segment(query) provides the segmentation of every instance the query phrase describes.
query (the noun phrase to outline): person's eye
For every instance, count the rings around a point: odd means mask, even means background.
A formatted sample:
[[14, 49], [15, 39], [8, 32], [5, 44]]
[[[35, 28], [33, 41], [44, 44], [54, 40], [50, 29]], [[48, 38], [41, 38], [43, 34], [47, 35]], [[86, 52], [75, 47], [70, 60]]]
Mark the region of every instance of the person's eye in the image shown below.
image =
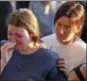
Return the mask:
[[22, 36], [21, 35], [17, 35], [17, 37], [21, 38]]
[[68, 29], [71, 27], [66, 25], [65, 28]]
[[60, 28], [61, 25], [62, 24], [58, 22], [57, 24]]

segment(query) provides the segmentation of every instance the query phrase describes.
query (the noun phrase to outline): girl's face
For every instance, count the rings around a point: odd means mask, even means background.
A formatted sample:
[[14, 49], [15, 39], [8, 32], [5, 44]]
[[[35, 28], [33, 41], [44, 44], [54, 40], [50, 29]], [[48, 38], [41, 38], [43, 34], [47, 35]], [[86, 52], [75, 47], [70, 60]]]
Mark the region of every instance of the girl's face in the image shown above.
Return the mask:
[[64, 16], [63, 16], [61, 17], [57, 20], [55, 24], [56, 30], [56, 36], [58, 41], [64, 44], [65, 43], [67, 43], [73, 40], [75, 36], [75, 33], [73, 29], [73, 24], [71, 28], [70, 23], [70, 21], [68, 17]]
[[27, 46], [31, 41], [30, 35], [29, 34], [26, 29], [22, 28], [18, 27], [20, 28], [14, 26], [10, 24], [8, 26], [8, 41], [12, 42], [16, 42], [16, 47], [14, 47], [18, 50], [20, 50]]

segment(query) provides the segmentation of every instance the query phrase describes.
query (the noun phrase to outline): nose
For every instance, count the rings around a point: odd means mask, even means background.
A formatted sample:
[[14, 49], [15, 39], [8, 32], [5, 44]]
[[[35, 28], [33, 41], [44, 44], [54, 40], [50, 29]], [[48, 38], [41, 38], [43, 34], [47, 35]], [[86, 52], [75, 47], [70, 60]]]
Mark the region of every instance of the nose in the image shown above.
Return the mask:
[[64, 33], [63, 29], [59, 32], [62, 34]]
[[60, 34], [63, 34], [64, 32], [63, 27], [60, 27]]

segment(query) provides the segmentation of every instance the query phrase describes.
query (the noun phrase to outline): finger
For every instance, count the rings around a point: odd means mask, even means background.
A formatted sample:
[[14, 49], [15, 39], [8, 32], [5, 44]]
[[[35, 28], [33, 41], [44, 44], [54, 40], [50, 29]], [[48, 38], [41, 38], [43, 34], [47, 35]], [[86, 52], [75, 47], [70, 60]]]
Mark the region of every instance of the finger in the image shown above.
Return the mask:
[[7, 47], [5, 48], [1, 48], [1, 55], [6, 54], [7, 54], [15, 48], [11, 47]]
[[10, 57], [14, 48], [14, 45], [12, 43], [8, 42], [4, 44], [1, 48], [1, 56], [6, 58], [9, 57], [9, 53], [10, 55]]
[[57, 65], [62, 64], [66, 64], [65, 61], [63, 61], [59, 60], [58, 62], [57, 60]]
[[64, 60], [64, 58], [60, 58], [57, 60]]
[[64, 64], [59, 64], [61, 65], [57, 65], [57, 67], [62, 68], [66, 68], [66, 65]]
[[58, 68], [61, 70], [59, 71], [67, 72], [67, 69], [63, 68]]
[[15, 46], [17, 44], [14, 42], [8, 42], [4, 45], [11, 46]]
[[58, 61], [64, 61], [64, 58], [60, 58], [58, 59], [56, 60]]
[[64, 72], [67, 77], [68, 77], [68, 73], [69, 74], [67, 70], [68, 69], [60, 68], [59, 67], [60, 71]]
[[6, 43], [0, 48], [5, 49], [9, 49], [14, 47], [14, 44], [13, 44], [9, 42]]

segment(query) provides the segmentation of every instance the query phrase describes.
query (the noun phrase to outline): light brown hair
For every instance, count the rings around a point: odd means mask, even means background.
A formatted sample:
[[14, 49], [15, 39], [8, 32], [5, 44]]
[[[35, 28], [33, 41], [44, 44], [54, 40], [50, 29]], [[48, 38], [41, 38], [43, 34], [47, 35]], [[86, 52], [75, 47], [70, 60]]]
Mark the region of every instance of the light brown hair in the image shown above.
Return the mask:
[[12, 13], [7, 17], [7, 26], [9, 24], [13, 25], [17, 27], [22, 27], [26, 29], [28, 31], [29, 35], [32, 34], [32, 39], [35, 43], [36, 42], [39, 40], [40, 32], [39, 34], [39, 29], [38, 22], [35, 16], [31, 10], [23, 8], [19, 9]]

